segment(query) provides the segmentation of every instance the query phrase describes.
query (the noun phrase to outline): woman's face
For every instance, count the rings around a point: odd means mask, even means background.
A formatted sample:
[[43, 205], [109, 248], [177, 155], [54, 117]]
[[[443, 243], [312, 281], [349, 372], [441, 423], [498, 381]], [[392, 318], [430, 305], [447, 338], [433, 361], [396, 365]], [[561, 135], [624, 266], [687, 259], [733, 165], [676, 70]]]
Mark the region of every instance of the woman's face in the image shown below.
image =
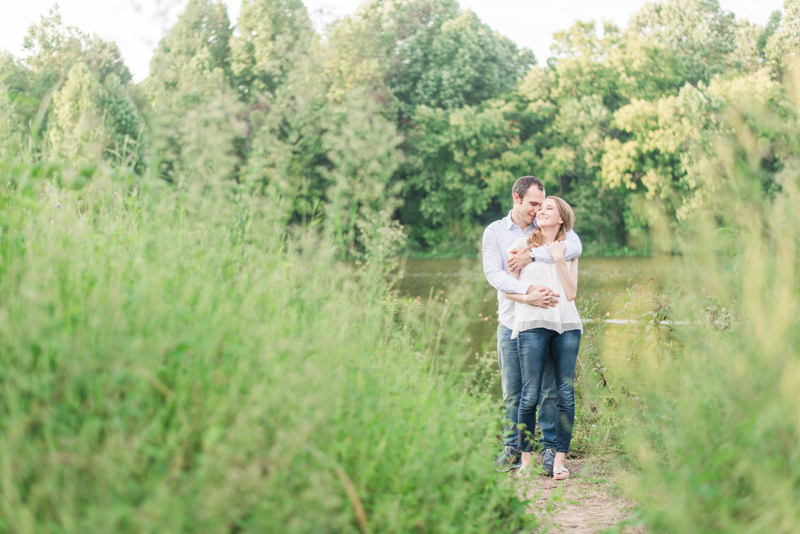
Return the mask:
[[548, 198], [543, 201], [543, 202], [537, 216], [537, 225], [540, 227], [557, 227], [563, 224], [563, 220], [560, 216], [555, 200]]

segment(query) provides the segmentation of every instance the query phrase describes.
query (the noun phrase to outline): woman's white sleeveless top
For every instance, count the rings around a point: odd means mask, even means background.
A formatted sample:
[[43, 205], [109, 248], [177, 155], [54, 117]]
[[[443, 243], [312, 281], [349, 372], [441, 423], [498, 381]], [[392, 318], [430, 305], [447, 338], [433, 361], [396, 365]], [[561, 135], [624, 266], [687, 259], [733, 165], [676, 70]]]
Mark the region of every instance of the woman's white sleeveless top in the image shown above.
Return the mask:
[[[545, 308], [523, 303], [515, 303], [515, 319], [511, 339], [517, 338], [519, 332], [535, 328], [543, 328], [556, 331], [560, 334], [570, 330], [583, 330], [582, 322], [574, 301], [568, 301], [564, 290], [558, 276], [555, 263], [533, 262], [522, 269], [519, 280], [533, 285], [544, 285], [560, 295], [556, 307]], [[520, 238], [512, 244], [509, 250], [526, 248], [527, 238]], [[567, 261], [567, 267], [571, 271], [572, 261]]]

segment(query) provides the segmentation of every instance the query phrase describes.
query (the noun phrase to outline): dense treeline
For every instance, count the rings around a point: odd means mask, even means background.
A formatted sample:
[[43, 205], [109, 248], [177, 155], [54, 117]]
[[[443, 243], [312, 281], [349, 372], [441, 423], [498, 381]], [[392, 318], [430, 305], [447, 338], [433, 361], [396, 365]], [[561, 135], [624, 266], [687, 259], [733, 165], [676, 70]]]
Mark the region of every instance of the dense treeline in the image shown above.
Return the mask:
[[[440, 254], [472, 254], [481, 227], [507, 209], [509, 185], [520, 175], [537, 174], [551, 192], [562, 195], [576, 207], [578, 230], [593, 253], [645, 253], [673, 246], [657, 237], [685, 221], [692, 210], [708, 206], [723, 183], [703, 183], [696, 155], [714, 135], [731, 129], [724, 104], [746, 100], [777, 112], [787, 106], [783, 80], [789, 60], [800, 51], [800, 0], [791, 0], [762, 27], [723, 11], [716, 0], [671, 0], [643, 5], [624, 30], [609, 23], [579, 22], [554, 36], [554, 57], [545, 65], [450, 0], [372, 0], [317, 35], [301, 0], [245, 0], [235, 27], [219, 0], [191, 0], [176, 24], [158, 45], [147, 80], [135, 86], [115, 44], [63, 25], [56, 7], [25, 38], [26, 58], [0, 55], [0, 139], [3, 149], [36, 159], [61, 158], [87, 177], [107, 162], [139, 174], [148, 168], [169, 183], [204, 187], [226, 183], [235, 192], [277, 197], [285, 222], [323, 223], [336, 234], [342, 255], [356, 251], [374, 228], [394, 219], [403, 225], [413, 251]], [[767, 175], [781, 168], [782, 153], [769, 149], [761, 160]], [[389, 243], [402, 239], [398, 230], [381, 235]]]

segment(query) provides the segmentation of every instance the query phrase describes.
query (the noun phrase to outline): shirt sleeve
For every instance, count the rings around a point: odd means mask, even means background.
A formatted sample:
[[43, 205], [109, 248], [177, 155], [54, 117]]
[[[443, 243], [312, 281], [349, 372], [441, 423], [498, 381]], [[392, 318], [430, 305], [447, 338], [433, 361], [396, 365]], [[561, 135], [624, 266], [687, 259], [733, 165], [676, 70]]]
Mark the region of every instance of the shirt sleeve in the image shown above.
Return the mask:
[[531, 284], [520, 281], [507, 273], [503, 265], [502, 257], [494, 230], [490, 228], [486, 228], [484, 232], [482, 244], [482, 250], [483, 270], [487, 280], [495, 289], [504, 293], [509, 293], [526, 294]]
[[[568, 261], [579, 258], [582, 252], [582, 244], [580, 239], [576, 233], [572, 230], [567, 232], [564, 240], [565, 246], [565, 260]], [[552, 256], [545, 246], [541, 246], [531, 250], [530, 254], [536, 262], [554, 263]]]
[[509, 256], [512, 250], [524, 250], [527, 246], [527, 238], [522, 237], [518, 239], [513, 242], [511, 246], [507, 250], [507, 254], [508, 252]]

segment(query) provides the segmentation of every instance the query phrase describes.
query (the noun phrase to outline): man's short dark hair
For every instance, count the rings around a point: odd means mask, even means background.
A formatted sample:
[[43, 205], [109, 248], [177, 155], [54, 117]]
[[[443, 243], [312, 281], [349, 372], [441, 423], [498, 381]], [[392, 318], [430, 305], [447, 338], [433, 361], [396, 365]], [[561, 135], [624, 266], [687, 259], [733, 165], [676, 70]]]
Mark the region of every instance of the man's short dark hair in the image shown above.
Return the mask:
[[540, 191], [544, 191], [543, 185], [539, 179], [533, 176], [523, 176], [516, 180], [515, 184], [513, 185], [512, 192], [517, 194], [521, 200], [525, 195], [531, 186], [536, 186]]

